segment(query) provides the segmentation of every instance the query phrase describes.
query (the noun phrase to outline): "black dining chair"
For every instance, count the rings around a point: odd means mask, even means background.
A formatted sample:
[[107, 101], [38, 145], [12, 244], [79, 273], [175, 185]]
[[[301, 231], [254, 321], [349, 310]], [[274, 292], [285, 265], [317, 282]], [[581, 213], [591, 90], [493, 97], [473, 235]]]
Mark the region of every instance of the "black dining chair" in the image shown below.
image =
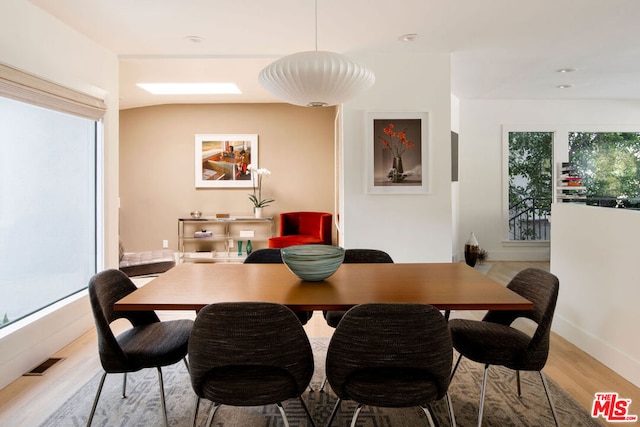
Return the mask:
[[301, 324], [290, 309], [280, 304], [260, 302], [212, 303], [199, 311], [190, 337], [188, 350], [192, 386], [197, 396], [193, 422], [195, 427], [200, 402], [202, 398], [212, 401], [214, 405], [209, 415], [207, 425], [211, 425], [216, 411], [220, 405], [245, 406], [257, 406], [276, 404], [283, 418], [285, 426], [289, 426], [282, 402], [297, 397], [313, 426], [313, 420], [301, 395], [309, 384], [314, 370], [313, 354], [309, 340]]
[[[188, 341], [194, 321], [188, 319], [167, 321], [161, 321], [154, 311], [116, 311], [113, 304], [138, 288], [123, 271], [111, 269], [98, 273], [91, 278], [88, 287], [91, 306], [97, 330], [100, 361], [104, 370], [86, 426], [91, 425], [106, 376], [110, 373], [124, 373], [122, 397], [126, 397], [126, 387], [127, 373], [147, 368], [157, 368], [161, 401], [165, 425], [168, 425], [161, 366], [168, 366], [183, 360], [189, 369], [186, 359]], [[109, 324], [120, 318], [127, 319], [133, 326], [115, 337]]]
[[[559, 280], [555, 275], [539, 269], [529, 268], [518, 273], [506, 287], [534, 303], [534, 310], [512, 311], [489, 311], [482, 320], [456, 319], [449, 321], [453, 344], [459, 355], [451, 375], [452, 379], [463, 356], [473, 361], [484, 364], [484, 370], [478, 414], [478, 426], [482, 426], [483, 410], [489, 365], [500, 365], [516, 371], [518, 396], [521, 396], [520, 371], [538, 371], [556, 424], [559, 425], [556, 411], [551, 398], [546, 380], [542, 372], [548, 358], [551, 327], [559, 290]], [[532, 336], [512, 326], [513, 322], [519, 318], [529, 319], [538, 324]]]
[[[265, 248], [254, 251], [245, 258], [244, 263], [247, 264], [259, 263], [264, 264], [283, 264], [283, 262], [280, 249], [276, 248]], [[313, 315], [313, 311], [296, 311], [295, 313], [302, 325], [306, 325]]]
[[448, 392], [453, 355], [452, 342], [447, 323], [440, 311], [431, 305], [403, 303], [369, 303], [356, 306], [346, 313], [334, 332], [327, 350], [326, 371], [328, 382], [338, 398], [327, 425], [330, 426], [343, 400], [352, 400], [358, 403], [350, 425], [354, 426], [363, 405], [399, 408], [421, 406], [431, 426], [435, 425], [428, 405], [445, 397], [448, 407], [451, 426], [455, 426], [455, 418]]

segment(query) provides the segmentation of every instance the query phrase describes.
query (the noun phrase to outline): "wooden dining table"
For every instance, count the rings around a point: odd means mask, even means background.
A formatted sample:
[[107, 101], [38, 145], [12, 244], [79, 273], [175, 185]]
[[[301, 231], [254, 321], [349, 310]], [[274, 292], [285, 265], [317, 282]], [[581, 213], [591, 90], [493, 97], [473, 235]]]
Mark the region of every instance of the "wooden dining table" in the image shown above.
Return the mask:
[[430, 304], [442, 310], [533, 310], [533, 303], [491, 279], [477, 270], [462, 263], [342, 264], [335, 273], [323, 281], [309, 282], [299, 279], [283, 264], [242, 264], [181, 263], [115, 303], [115, 310], [199, 310], [210, 303], [259, 301], [283, 304], [295, 311], [322, 310], [346, 310], [358, 304], [373, 302]]

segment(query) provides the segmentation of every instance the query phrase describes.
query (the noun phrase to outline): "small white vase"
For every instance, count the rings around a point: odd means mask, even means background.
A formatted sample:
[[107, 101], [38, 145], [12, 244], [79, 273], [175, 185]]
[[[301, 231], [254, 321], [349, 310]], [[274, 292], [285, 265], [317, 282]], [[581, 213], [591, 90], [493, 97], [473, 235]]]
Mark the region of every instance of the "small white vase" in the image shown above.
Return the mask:
[[254, 210], [255, 218], [263, 218], [263, 208], [261, 207], [255, 207]]

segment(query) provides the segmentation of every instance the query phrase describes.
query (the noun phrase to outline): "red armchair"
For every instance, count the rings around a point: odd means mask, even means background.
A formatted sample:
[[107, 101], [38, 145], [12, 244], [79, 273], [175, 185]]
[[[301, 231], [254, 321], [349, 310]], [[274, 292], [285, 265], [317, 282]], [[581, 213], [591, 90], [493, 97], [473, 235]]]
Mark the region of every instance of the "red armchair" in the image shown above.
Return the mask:
[[332, 214], [319, 212], [288, 212], [280, 214], [280, 237], [269, 238], [269, 248], [282, 248], [295, 245], [314, 244], [321, 244], [332, 245], [331, 235], [332, 227]]

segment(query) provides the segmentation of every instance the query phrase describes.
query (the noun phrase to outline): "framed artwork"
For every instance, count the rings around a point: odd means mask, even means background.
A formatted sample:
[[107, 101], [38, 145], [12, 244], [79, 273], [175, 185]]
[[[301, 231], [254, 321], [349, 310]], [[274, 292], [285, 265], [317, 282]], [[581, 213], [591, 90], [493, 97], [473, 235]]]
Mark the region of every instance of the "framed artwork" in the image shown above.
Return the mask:
[[429, 192], [429, 143], [428, 112], [368, 112], [366, 119], [366, 128], [367, 160], [368, 161], [366, 191], [371, 194], [423, 194]]
[[247, 172], [249, 164], [257, 169], [258, 149], [258, 134], [195, 134], [195, 188], [252, 188], [251, 174]]

